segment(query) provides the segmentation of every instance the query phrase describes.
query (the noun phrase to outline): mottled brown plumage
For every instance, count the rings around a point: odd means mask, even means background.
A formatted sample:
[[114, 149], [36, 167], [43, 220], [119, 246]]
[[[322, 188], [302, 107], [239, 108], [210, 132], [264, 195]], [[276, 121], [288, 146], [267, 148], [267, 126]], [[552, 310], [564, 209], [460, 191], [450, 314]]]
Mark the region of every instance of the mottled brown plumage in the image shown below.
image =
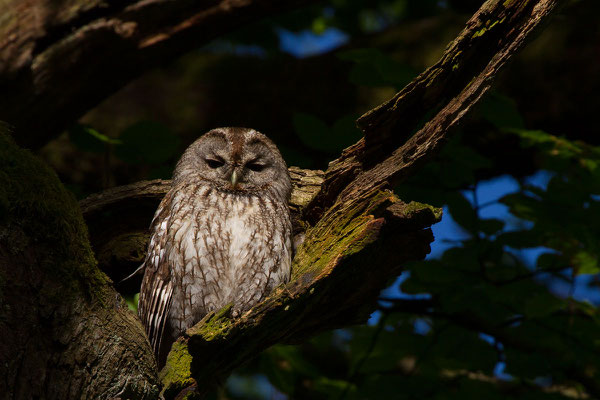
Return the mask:
[[152, 233], [144, 266], [145, 270], [139, 301], [139, 313], [156, 353], [159, 365], [163, 364], [172, 343], [178, 336], [208, 313], [231, 303], [234, 317], [239, 315], [259, 302], [277, 286], [289, 280], [292, 252], [292, 234], [288, 203], [291, 190], [291, 182], [285, 163], [276, 147], [268, 138], [254, 130], [243, 128], [219, 128], [208, 132], [190, 146], [179, 161], [174, 173], [173, 185], [157, 209], [151, 227]]

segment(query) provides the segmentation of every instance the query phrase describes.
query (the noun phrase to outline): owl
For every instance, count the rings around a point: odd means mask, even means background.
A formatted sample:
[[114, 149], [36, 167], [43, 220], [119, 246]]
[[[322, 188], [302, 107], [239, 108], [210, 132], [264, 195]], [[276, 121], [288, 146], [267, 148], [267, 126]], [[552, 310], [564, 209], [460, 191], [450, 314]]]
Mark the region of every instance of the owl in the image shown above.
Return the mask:
[[291, 192], [291, 181], [285, 162], [274, 143], [264, 135], [252, 129], [227, 127], [210, 130], [188, 147], [176, 166], [171, 189], [162, 200], [153, 218], [139, 301], [139, 314], [156, 354], [159, 366], [163, 366], [172, 343], [186, 330], [208, 313], [232, 303], [232, 314], [235, 318], [262, 300], [277, 286], [289, 281], [292, 255], [292, 230], [288, 203]]

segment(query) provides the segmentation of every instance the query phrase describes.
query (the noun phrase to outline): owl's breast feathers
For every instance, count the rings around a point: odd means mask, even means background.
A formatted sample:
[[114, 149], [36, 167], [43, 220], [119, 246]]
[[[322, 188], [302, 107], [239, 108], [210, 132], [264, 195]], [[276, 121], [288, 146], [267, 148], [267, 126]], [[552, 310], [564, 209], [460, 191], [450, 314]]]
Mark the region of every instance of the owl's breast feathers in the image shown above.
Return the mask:
[[263, 299], [275, 287], [289, 280], [292, 254], [292, 230], [287, 203], [280, 201], [276, 197], [239, 195], [229, 192], [222, 192], [202, 184], [182, 184], [173, 188], [165, 197], [155, 214], [139, 304], [139, 312], [156, 352], [163, 348], [164, 342], [168, 343], [167, 352], [172, 341], [184, 331], [198, 321], [207, 313], [232, 303], [234, 316], [244, 312]]

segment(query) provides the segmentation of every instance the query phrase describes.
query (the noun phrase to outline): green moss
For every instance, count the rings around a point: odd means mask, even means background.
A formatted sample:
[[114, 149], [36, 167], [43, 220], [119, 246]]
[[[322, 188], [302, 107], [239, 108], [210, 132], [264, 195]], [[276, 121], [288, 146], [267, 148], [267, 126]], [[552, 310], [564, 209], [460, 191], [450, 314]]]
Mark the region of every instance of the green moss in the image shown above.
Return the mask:
[[482, 36], [487, 32], [488, 28], [485, 27], [475, 32], [472, 37], [475, 38]]
[[35, 243], [39, 253], [44, 255], [38, 262], [41, 269], [61, 284], [62, 292], [55, 295], [63, 296], [80, 292], [82, 287], [88, 295], [95, 291], [99, 284], [107, 281], [105, 275], [98, 270], [87, 236], [87, 228], [83, 220], [77, 201], [62, 185], [55, 173], [28, 151], [19, 148], [0, 126], [0, 229], [13, 236], [3, 238], [11, 244], [7, 247], [15, 254], [25, 251], [30, 243]]
[[409, 215], [413, 213], [419, 212], [425, 209], [430, 210], [433, 215], [435, 222], [438, 222], [442, 219], [443, 209], [426, 204], [413, 201], [407, 204], [405, 208], [405, 212]]
[[232, 321], [230, 317], [230, 314], [233, 304], [229, 304], [214, 313], [209, 314], [193, 327], [188, 330], [189, 335], [200, 335], [204, 340], [209, 341], [215, 340], [225, 336], [228, 331], [228, 328], [232, 325]]
[[341, 209], [318, 222], [316, 226], [308, 231], [304, 243], [310, 243], [309, 250], [304, 246], [300, 247], [293, 262], [292, 269], [293, 273], [292, 280], [296, 279], [300, 276], [309, 273], [316, 275], [328, 269], [340, 261], [339, 259], [358, 252], [378, 237], [378, 229], [373, 225], [374, 217], [384, 206], [393, 203], [393, 195], [386, 191], [380, 191], [371, 197], [371, 201], [366, 205], [359, 203], [359, 205], [347, 204]]
[[160, 373], [160, 379], [163, 384], [163, 394], [166, 398], [170, 398], [177, 394], [181, 390], [191, 385], [195, 382], [193, 378], [191, 378], [191, 370], [192, 356], [188, 353], [187, 343], [177, 341], [174, 343], [168, 356], [166, 365]]
[[487, 32], [494, 28], [497, 25], [504, 22], [505, 20], [505, 16], [501, 19], [493, 22], [491, 20], [487, 20], [484, 27], [478, 30], [473, 34], [472, 38], [476, 38], [482, 36]]

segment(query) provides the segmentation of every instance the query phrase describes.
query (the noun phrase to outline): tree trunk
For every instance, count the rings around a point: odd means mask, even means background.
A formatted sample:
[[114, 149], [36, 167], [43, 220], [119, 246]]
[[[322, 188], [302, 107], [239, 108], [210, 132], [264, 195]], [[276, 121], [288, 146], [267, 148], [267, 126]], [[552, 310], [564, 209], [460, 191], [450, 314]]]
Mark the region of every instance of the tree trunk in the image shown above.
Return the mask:
[[77, 203], [61, 184], [53, 172], [28, 152], [17, 148], [5, 132], [0, 132], [0, 330], [2, 339], [0, 343], [0, 397], [18, 399], [47, 398], [51, 399], [156, 398], [159, 390], [156, 369], [151, 349], [138, 319], [127, 307], [119, 294], [115, 292], [109, 279], [98, 268], [87, 237], [87, 230]]

